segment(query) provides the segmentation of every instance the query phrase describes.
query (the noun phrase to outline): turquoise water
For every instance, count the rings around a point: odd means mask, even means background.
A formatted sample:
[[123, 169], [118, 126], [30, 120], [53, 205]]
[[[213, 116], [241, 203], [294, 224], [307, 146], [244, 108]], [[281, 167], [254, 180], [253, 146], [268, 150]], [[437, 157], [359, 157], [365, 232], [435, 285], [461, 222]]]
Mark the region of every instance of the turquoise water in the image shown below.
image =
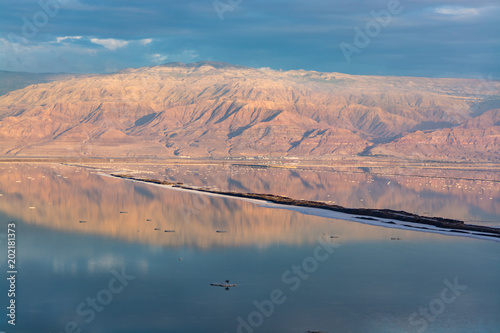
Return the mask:
[[[37, 187], [32, 183], [2, 184], [0, 227], [2, 248], [6, 248], [7, 222], [16, 221], [18, 275], [16, 285], [16, 327], [8, 326], [3, 313], [0, 330], [10, 332], [187, 332], [303, 332], [307, 331], [350, 332], [499, 332], [500, 326], [500, 243], [495, 242], [378, 227], [305, 215], [287, 210], [264, 208], [249, 202], [178, 192], [149, 185], [102, 177], [81, 171], [76, 175], [72, 169], [38, 170], [27, 169], [18, 176], [29, 174], [43, 186]], [[226, 280], [239, 285], [229, 290], [209, 285]], [[2, 305], [6, 306], [8, 286], [5, 279], [0, 285]], [[3, 259], [0, 270], [6, 272], [8, 267]]]

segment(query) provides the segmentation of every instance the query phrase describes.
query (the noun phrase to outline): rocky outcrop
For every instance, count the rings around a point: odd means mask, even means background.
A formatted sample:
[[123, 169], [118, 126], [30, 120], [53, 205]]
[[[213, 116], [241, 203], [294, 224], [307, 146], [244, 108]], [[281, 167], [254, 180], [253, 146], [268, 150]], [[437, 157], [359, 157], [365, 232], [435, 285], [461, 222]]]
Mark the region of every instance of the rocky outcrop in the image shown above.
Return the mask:
[[461, 161], [465, 160], [469, 161], [474, 160], [500, 161], [500, 109], [495, 109], [473, 118], [458, 126], [453, 128], [425, 132], [421, 131], [405, 135], [401, 138], [389, 143], [376, 147], [371, 150], [372, 154], [380, 154], [384, 155], [405, 157], [409, 155], [414, 158], [441, 160], [456, 160]]

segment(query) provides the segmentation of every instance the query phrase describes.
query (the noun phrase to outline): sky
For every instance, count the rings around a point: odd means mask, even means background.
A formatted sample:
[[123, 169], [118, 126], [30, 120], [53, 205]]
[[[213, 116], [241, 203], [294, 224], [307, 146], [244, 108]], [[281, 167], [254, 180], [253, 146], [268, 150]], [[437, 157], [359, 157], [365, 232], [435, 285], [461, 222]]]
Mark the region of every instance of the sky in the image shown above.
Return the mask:
[[177, 61], [188, 63], [206, 60], [225, 62], [259, 68], [266, 67], [279, 70], [300, 69], [354, 74], [441, 77], [471, 77], [496, 80], [500, 78], [500, 1], [494, 0], [202, 0], [0, 0], [0, 70], [32, 72], [100, 73], [113, 72], [124, 68], [150, 66]]

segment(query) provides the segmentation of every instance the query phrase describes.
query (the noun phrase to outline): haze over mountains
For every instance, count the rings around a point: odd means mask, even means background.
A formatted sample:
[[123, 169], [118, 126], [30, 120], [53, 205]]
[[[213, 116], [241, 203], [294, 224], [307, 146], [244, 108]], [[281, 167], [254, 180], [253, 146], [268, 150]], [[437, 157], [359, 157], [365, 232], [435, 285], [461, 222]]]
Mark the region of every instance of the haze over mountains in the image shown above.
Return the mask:
[[300, 70], [283, 72], [267, 69], [258, 69], [213, 62], [201, 62], [193, 64], [172, 63], [158, 66], [124, 70], [113, 74], [77, 76], [30, 86], [0, 96], [0, 155], [24, 156], [187, 157], [292, 157], [327, 158], [352, 155], [382, 155], [423, 159], [500, 161], [500, 82], [469, 79], [437, 79], [410, 77], [361, 76]]
[[54, 73], [33, 73], [0, 71], [0, 95], [3, 95], [9, 92], [14, 90], [21, 89], [29, 85], [48, 82], [65, 79], [78, 76], [74, 74]]

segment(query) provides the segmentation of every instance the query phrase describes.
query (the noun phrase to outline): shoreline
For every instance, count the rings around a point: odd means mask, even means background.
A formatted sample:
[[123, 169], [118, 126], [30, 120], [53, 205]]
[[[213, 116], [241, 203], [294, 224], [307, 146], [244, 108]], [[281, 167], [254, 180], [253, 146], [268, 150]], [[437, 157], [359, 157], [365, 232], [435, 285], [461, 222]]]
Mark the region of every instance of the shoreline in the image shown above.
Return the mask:
[[462, 221], [438, 217], [430, 217], [417, 215], [409, 212], [386, 209], [348, 208], [316, 201], [295, 199], [283, 196], [268, 194], [234, 192], [226, 191], [220, 191], [188, 186], [181, 183], [174, 183], [146, 178], [138, 178], [125, 174], [99, 173], [99, 175], [151, 184], [161, 186], [166, 188], [222, 197], [230, 197], [252, 202], [270, 208], [277, 208], [293, 210], [305, 214], [338, 219], [392, 228], [404, 229], [417, 231], [439, 233], [449, 235], [471, 237], [496, 241], [500, 242], [500, 228], [495, 228], [469, 224]]

